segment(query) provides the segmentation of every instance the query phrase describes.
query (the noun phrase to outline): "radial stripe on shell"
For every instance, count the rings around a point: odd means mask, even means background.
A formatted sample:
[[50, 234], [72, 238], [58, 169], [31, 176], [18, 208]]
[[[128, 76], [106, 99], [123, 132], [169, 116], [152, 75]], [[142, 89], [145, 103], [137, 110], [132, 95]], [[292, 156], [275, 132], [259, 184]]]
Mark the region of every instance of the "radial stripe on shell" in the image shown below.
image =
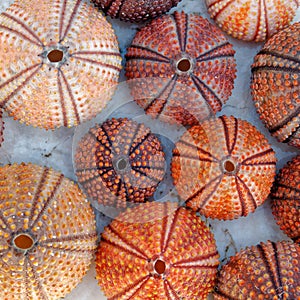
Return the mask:
[[0, 107], [0, 148], [4, 139], [3, 137], [4, 127], [3, 115], [3, 111]]
[[247, 41], [261, 42], [266, 40], [274, 34], [290, 24], [296, 13], [299, 4], [298, 0], [206, 0], [209, 15], [223, 31], [235, 38]]
[[97, 235], [94, 213], [85, 196], [75, 183], [65, 177], [60, 173], [46, 167], [25, 163], [21, 164], [6, 165], [0, 168], [0, 283], [1, 299], [22, 300], [60, 299], [72, 290], [81, 280], [89, 268], [96, 246]]
[[124, 208], [131, 203], [139, 203], [147, 200], [152, 197], [159, 183], [163, 180], [165, 173], [165, 156], [159, 139], [145, 125], [126, 118], [112, 118], [89, 129], [88, 133], [81, 139], [76, 148], [74, 161], [76, 175], [81, 186], [93, 203], [116, 208]]
[[167, 15], [157, 18], [137, 32], [126, 54], [126, 74], [131, 91], [135, 100], [146, 112], [154, 118], [160, 118], [164, 121], [189, 125], [195, 124], [214, 115], [228, 99], [233, 88], [236, 71], [236, 67], [233, 48], [221, 31], [199, 15], [176, 12], [172, 15]]
[[272, 211], [277, 223], [284, 232], [295, 242], [300, 244], [300, 154], [290, 161], [282, 168], [277, 176], [271, 192], [272, 206]]
[[0, 106], [4, 107], [11, 116], [27, 124], [48, 129], [53, 129], [63, 126], [71, 127], [93, 117], [103, 109], [112, 96], [117, 84], [121, 65], [121, 58], [116, 37], [111, 26], [101, 14], [93, 7], [79, 0], [38, 0], [33, 2], [28, 0], [16, 0], [7, 10], [0, 15]]
[[234, 256], [230, 258], [230, 261], [223, 267], [218, 275], [217, 283], [213, 299], [220, 300], [257, 299], [257, 300], [274, 299], [299, 299], [300, 295], [300, 246], [294, 243], [286, 241], [272, 242], [267, 240], [266, 244], [262, 242], [255, 246], [248, 247], [242, 250]]
[[169, 300], [174, 299], [187, 299], [194, 300], [207, 299], [207, 295], [213, 288], [219, 262], [219, 257], [213, 235], [203, 221], [193, 212], [183, 207], [178, 208], [176, 204], [168, 202], [163, 203], [153, 202], [148, 202], [137, 207], [127, 210], [116, 218], [104, 231], [96, 255], [96, 269], [98, 282], [108, 299], [134, 299], [138, 300], [153, 299]]
[[198, 125], [193, 126], [182, 135], [174, 147], [171, 168], [173, 180], [180, 197], [185, 201], [187, 206], [207, 217], [227, 220], [245, 216], [252, 212], [265, 201], [270, 192], [271, 187], [274, 180], [276, 168], [276, 161], [275, 154], [265, 137], [252, 125], [246, 121], [232, 117], [223, 116], [218, 118], [208, 120]]
[[300, 148], [300, 48], [299, 44], [300, 36], [300, 22], [297, 22], [276, 34], [266, 42], [262, 49], [255, 57], [252, 66], [252, 81], [251, 86], [253, 98], [256, 108], [262, 120], [272, 135], [276, 137], [281, 142], [287, 143], [293, 146]]

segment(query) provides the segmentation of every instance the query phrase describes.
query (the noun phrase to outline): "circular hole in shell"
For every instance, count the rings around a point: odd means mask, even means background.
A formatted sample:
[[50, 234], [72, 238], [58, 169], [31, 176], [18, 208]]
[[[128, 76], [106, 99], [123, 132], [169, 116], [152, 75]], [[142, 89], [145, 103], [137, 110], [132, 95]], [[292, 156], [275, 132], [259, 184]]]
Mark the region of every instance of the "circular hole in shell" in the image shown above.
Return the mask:
[[191, 70], [192, 66], [192, 65], [191, 61], [187, 58], [183, 58], [178, 61], [176, 66], [178, 71], [183, 72], [181, 73], [185, 73]]
[[166, 265], [164, 261], [158, 259], [158, 260], [155, 261], [154, 265], [154, 269], [156, 273], [160, 274], [160, 275], [164, 273], [166, 269]]
[[223, 164], [224, 170], [229, 173], [230, 173], [234, 172], [236, 168], [235, 164], [231, 161], [229, 160], [225, 160]]
[[17, 249], [26, 251], [32, 248], [34, 244], [34, 240], [30, 235], [25, 233], [21, 233], [14, 237], [13, 242], [14, 247]]
[[51, 50], [48, 54], [47, 57], [49, 60], [49, 61], [53, 63], [60, 62], [62, 61], [64, 55], [63, 51], [57, 49], [53, 49], [55, 50]]

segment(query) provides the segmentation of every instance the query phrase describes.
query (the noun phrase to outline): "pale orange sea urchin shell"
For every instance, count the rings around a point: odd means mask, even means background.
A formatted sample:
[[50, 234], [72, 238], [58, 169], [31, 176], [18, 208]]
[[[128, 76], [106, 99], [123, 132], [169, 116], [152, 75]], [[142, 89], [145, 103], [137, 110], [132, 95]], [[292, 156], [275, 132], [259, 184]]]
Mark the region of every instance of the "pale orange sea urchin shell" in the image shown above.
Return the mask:
[[76, 174], [79, 182], [88, 196], [94, 202], [106, 206], [111, 206], [117, 208], [124, 208], [130, 203], [136, 203], [143, 202], [153, 195], [158, 185], [164, 177], [165, 173], [165, 158], [160, 141], [145, 125], [126, 118], [112, 118], [101, 124], [96, 124], [80, 141], [75, 151], [74, 162]]
[[219, 262], [219, 257], [213, 235], [203, 221], [193, 212], [183, 207], [178, 208], [175, 203], [168, 203], [148, 202], [137, 207], [127, 210], [104, 229], [96, 256], [96, 269], [98, 282], [108, 299], [133, 299], [138, 300], [153, 299], [162, 300], [181, 299], [198, 300], [205, 299], [214, 286]]
[[300, 148], [300, 48], [299, 44], [300, 36], [300, 21], [282, 30], [267, 41], [261, 50], [255, 57], [252, 66], [252, 81], [251, 86], [253, 99], [257, 110], [261, 119], [272, 135], [278, 139], [278, 141]]
[[0, 107], [0, 148], [1, 146], [1, 145], [4, 139], [3, 137], [4, 125], [3, 116], [2, 118], [3, 114], [3, 111]]
[[259, 42], [264, 41], [271, 37], [272, 35], [289, 25], [296, 13], [296, 11], [299, 6], [299, 0], [232, 0], [205, 0], [210, 16], [223, 31], [235, 38], [247, 41], [252, 41]]
[[116, 87], [121, 67], [121, 58], [116, 37], [111, 26], [99, 12], [92, 6], [80, 0], [39, 0], [35, 1], [27, 0], [16, 0], [7, 10], [0, 15], [0, 106], [4, 107], [10, 115], [24, 123], [48, 129], [53, 129], [63, 126], [71, 127], [93, 117], [102, 110], [110, 99]]
[[292, 239], [296, 242], [300, 244], [300, 154], [290, 161], [282, 168], [277, 176], [271, 193], [272, 205], [272, 211], [277, 223], [284, 232]]
[[218, 118], [208, 120], [192, 127], [183, 134], [175, 145], [171, 166], [173, 180], [180, 197], [184, 200], [187, 206], [207, 217], [227, 220], [245, 216], [252, 212], [265, 201], [269, 194], [276, 173], [276, 161], [275, 154], [265, 137], [252, 125], [246, 121], [232, 117], [222, 116]]
[[48, 168], [30, 164], [14, 164], [0, 167], [0, 295], [0, 299], [20, 300], [61, 299], [77, 285], [88, 270], [95, 251], [97, 238], [94, 212], [86, 198], [75, 183], [65, 177], [60, 173]]
[[286, 241], [276, 242], [269, 241], [255, 246], [249, 247], [241, 251], [231, 258], [229, 262], [222, 268], [218, 276], [216, 290], [214, 295], [214, 299], [219, 300], [251, 299], [260, 300], [271, 299], [276, 300], [283, 299], [300, 300], [300, 245]]
[[93, 3], [104, 11], [104, 13], [108, 15], [113, 18], [118, 18], [123, 21], [138, 22], [144, 21], [155, 18], [168, 11], [173, 7], [177, 5], [181, 0], [126, 0], [92, 0]]
[[146, 112], [154, 118], [160, 118], [164, 121], [189, 125], [195, 124], [214, 115], [228, 99], [233, 88], [236, 71], [236, 66], [234, 56], [235, 51], [219, 28], [210, 23], [199, 15], [176, 12], [171, 15], [164, 15], [154, 20], [138, 31], [127, 51], [126, 74], [134, 99]]

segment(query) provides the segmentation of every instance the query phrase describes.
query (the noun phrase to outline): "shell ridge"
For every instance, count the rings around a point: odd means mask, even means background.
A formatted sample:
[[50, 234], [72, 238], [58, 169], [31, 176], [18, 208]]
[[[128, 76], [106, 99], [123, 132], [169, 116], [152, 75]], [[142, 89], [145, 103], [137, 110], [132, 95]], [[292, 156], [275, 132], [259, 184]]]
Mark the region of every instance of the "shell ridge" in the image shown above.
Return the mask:
[[169, 63], [170, 62], [170, 58], [157, 51], [153, 50], [155, 49], [150, 49], [146, 47], [134, 44], [132, 44], [131, 46], [130, 44], [129, 51], [131, 48], [148, 52], [157, 56], [158, 57], [152, 58], [153, 57], [142, 55], [144, 56], [135, 56], [127, 54], [126, 55], [127, 59], [144, 59], [156, 61]]
[[173, 155], [174, 157], [178, 157], [179, 159], [181, 158], [188, 159], [196, 161], [209, 162], [214, 162], [219, 163], [215, 161], [208, 158], [203, 158], [197, 155], [189, 154], [190, 155], [186, 154], [183, 155], [179, 153], [174, 153]]
[[240, 186], [239, 182], [241, 182], [241, 183], [246, 190], [251, 199], [254, 204], [255, 208], [257, 206], [252, 194], [247, 187], [245, 183], [239, 176], [235, 176], [235, 182], [239, 198], [239, 200], [241, 207], [241, 216], [245, 216], [247, 212], [246, 211], [246, 202], [244, 198], [243, 193]]
[[97, 234], [95, 233], [85, 233], [83, 234], [75, 234], [59, 237], [53, 238], [49, 238], [40, 242], [39, 245], [44, 245], [48, 243], [66, 242], [68, 242], [74, 240], [78, 240], [82, 239], [83, 240], [92, 238], [97, 237]]
[[232, 151], [231, 152], [232, 146], [230, 144], [230, 142], [229, 129], [226, 121], [229, 120], [225, 117], [227, 116], [221, 116], [220, 118], [223, 128], [224, 136], [225, 138], [227, 151], [229, 155], [230, 155]]
[[[131, 139], [127, 144], [131, 146], [128, 149], [126, 154], [129, 155], [133, 154], [138, 148], [142, 146], [142, 144], [148, 139], [151, 134], [150, 130], [144, 131], [142, 132], [142, 136], [139, 135], [140, 129], [142, 128], [142, 124], [140, 123], [137, 124]], [[141, 139], [139, 142], [138, 139]], [[135, 144], [134, 146], [132, 145]]]
[[295, 56], [294, 57], [289, 55], [278, 52], [265, 49], [263, 49], [259, 51], [257, 55], [257, 57], [258, 59], [260, 55], [269, 55], [270, 57], [279, 58], [293, 62], [294, 62], [300, 65], [300, 59]]
[[[200, 62], [210, 60], [217, 58], [221, 58], [234, 57], [234, 53], [235, 53], [231, 46], [232, 45], [228, 42], [224, 42], [224, 43], [213, 48], [207, 51], [200, 55], [195, 58], [197, 62]], [[219, 51], [220, 49], [223, 53], [222, 48], [226, 48], [223, 50], [227, 50], [228, 47], [230, 47], [228, 50], [229, 53], [221, 54], [220, 55]], [[214, 55], [211, 55], [212, 54]]]
[[188, 259], [183, 259], [174, 263], [173, 266], [179, 268], [200, 268], [215, 269], [215, 265], [216, 267], [219, 263], [218, 262], [217, 256], [218, 258], [218, 253], [216, 250], [215, 252], [209, 253], [205, 255], [199, 255], [199, 256]]
[[64, 0], [62, 6], [60, 14], [59, 27], [59, 38], [60, 42], [62, 40], [63, 32], [64, 18], [66, 9], [67, 1], [69, 0]]
[[241, 162], [240, 163], [241, 165], [246, 163], [247, 161], [258, 158], [264, 157], [264, 156], [273, 152], [274, 152], [272, 148], [270, 148], [266, 150], [252, 155], [247, 157], [248, 158], [246, 158]]
[[66, 106], [64, 94], [62, 83], [62, 78], [61, 80], [62, 74], [62, 72], [59, 68], [57, 71], [57, 83], [59, 96], [60, 100], [62, 116], [63, 118], [63, 122], [64, 126], [67, 126], [68, 124], [68, 119], [66, 110]]
[[[189, 17], [187, 14], [181, 13], [180, 13], [176, 11], [172, 17], [171, 18], [175, 24], [175, 31], [177, 35], [178, 42], [180, 46], [181, 51], [184, 52], [186, 51], [187, 38], [189, 26]], [[184, 24], [185, 25], [181, 26], [180, 17], [183, 18], [184, 18]]]
[[150, 180], [155, 182], [155, 184], [159, 183], [160, 181], [160, 179], [152, 176], [143, 171], [138, 168], [137, 168], [134, 166], [130, 167], [136, 172], [147, 178], [151, 179]]
[[[2, 15], [14, 22], [18, 24], [20, 26], [35, 39], [35, 42], [33, 41], [29, 38], [24, 35], [20, 32], [16, 30], [9, 28], [7, 29], [13, 32], [18, 33], [23, 37], [23, 36], [28, 40], [39, 46], [44, 46], [43, 43], [37, 35], [24, 23], [19, 20], [18, 20], [14, 17], [10, 15], [6, 12], [3, 12]], [[4, 25], [3, 27], [5, 27]], [[2, 28], [2, 25], [1, 26]]]
[[40, 69], [41, 68], [43, 64], [39, 63], [37, 63], [23, 70], [11, 78], [0, 85], [0, 90], [4, 88], [7, 84], [9, 84], [19, 77], [30, 71], [35, 68], [36, 68], [33, 72], [26, 77], [13, 91], [1, 101], [0, 106], [3, 107], [7, 104], [14, 95], [18, 93], [21, 89], [25, 87], [27, 83], [31, 80]]
[[[97, 135], [93, 132], [93, 128], [91, 128], [88, 132], [88, 133], [94, 140], [97, 144], [98, 145], [105, 148], [105, 149], [109, 151], [109, 153], [111, 152], [110, 148], [105, 144], [100, 141], [102, 141], [101, 139], [99, 140]], [[97, 130], [101, 129], [98, 126]]]
[[168, 300], [180, 300], [181, 298], [179, 297], [171, 284], [168, 279], [165, 279], [163, 283], [164, 284], [164, 288], [165, 294], [166, 295]]
[[[235, 0], [231, 0], [227, 1], [228, 2], [222, 7], [221, 5], [219, 9], [216, 8], [219, 6], [214, 7], [212, 6], [214, 6], [220, 2], [219, 0], [214, 1], [216, 2], [211, 3], [208, 7], [208, 9], [211, 9], [213, 7], [213, 18], [216, 18], [224, 11], [233, 3], [235, 2]], [[226, 1], [227, 0], [223, 1], [224, 2], [226, 2]]]

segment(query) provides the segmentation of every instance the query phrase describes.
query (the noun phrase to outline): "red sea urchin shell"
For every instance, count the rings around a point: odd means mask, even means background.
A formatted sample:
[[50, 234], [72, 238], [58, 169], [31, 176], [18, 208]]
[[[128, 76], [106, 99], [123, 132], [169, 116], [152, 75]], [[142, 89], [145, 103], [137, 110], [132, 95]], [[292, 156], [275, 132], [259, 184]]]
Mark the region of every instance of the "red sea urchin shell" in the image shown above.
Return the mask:
[[206, 4], [211, 18], [227, 33], [235, 38], [247, 41], [253, 41], [257, 42], [264, 41], [271, 37], [272, 35], [289, 25], [295, 15], [299, 4], [298, 0], [228, 0], [206, 0]]
[[255, 56], [252, 68], [252, 84], [251, 84], [253, 99], [260, 117], [270, 132], [274, 136], [280, 141], [300, 148], [300, 48], [299, 44], [300, 36], [300, 21], [281, 31], [268, 40], [260, 52]]
[[267, 140], [254, 126], [247, 122], [233, 117], [222, 116], [216, 119], [211, 119], [189, 129], [175, 145], [171, 166], [172, 176], [177, 190], [181, 198], [185, 201], [187, 206], [207, 217], [221, 219], [232, 219], [244, 216], [253, 211], [267, 199], [274, 179], [276, 170], [275, 166], [276, 162], [275, 154]]
[[133, 299], [137, 300], [154, 299], [168, 300], [175, 299], [185, 299], [194, 300], [207, 299], [207, 295], [213, 288], [218, 265], [218, 254], [213, 235], [203, 221], [194, 213], [184, 207], [178, 208], [175, 203], [168, 203], [148, 202], [123, 213], [104, 230], [96, 256], [96, 269], [98, 282], [108, 299]]
[[154, 20], [138, 32], [127, 52], [126, 75], [135, 100], [150, 116], [170, 122], [178, 122], [185, 125], [197, 124], [201, 120], [208, 118], [220, 110], [231, 94], [235, 77], [236, 69], [234, 57], [235, 51], [220, 30], [199, 15], [176, 12], [172, 15], [166, 15]]
[[237, 254], [233, 257], [231, 257], [229, 262], [221, 269], [217, 282], [216, 291], [213, 298], [217, 300], [248, 299], [262, 300], [269, 299], [287, 299], [300, 300], [300, 246], [294, 243], [284, 241], [275, 243], [269, 241], [266, 243], [261, 243], [256, 246], [248, 247]]
[[76, 184], [66, 178], [61, 174], [51, 169], [31, 164], [16, 164], [0, 167], [0, 289], [1, 299], [20, 300], [60, 299], [72, 290], [82, 279], [90, 265], [96, 245], [97, 238], [94, 213], [85, 197]]
[[157, 186], [164, 176], [165, 172], [165, 163], [164, 154], [160, 142], [156, 136], [151, 133], [150, 129], [141, 124], [126, 118], [113, 119], [105, 121], [105, 122], [90, 129], [88, 133], [81, 139], [75, 153], [75, 172], [79, 182], [90, 198], [100, 204], [122, 208], [126, 207], [129, 202], [144, 202], [146, 198], [151, 197], [155, 191]]
[[104, 11], [108, 15], [113, 18], [118, 18], [123, 21], [138, 22], [145, 21], [149, 19], [152, 19], [168, 11], [173, 7], [177, 5], [181, 0], [126, 0], [92, 0], [93, 3]]
[[287, 163], [287, 165], [282, 168], [277, 176], [271, 193], [272, 203], [272, 210], [278, 224], [283, 231], [292, 239], [296, 242], [300, 243], [300, 154], [291, 161]]
[[4, 107], [14, 118], [31, 125], [51, 129], [63, 126], [71, 127], [93, 117], [102, 110], [113, 94], [118, 81], [121, 60], [116, 37], [111, 26], [96, 9], [80, 0], [39, 0], [35, 1], [27, 0], [16, 0], [0, 17], [0, 106]]

